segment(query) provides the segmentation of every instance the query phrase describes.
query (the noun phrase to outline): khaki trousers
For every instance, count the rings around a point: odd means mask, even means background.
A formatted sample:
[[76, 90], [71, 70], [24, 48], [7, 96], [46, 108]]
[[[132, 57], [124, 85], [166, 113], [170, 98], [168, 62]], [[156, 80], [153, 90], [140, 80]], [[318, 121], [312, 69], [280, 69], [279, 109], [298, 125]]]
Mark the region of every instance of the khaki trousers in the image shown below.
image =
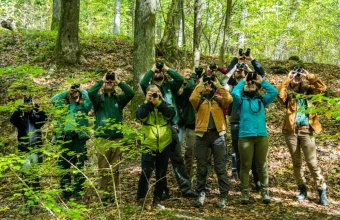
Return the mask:
[[303, 152], [306, 163], [309, 170], [314, 181], [314, 183], [318, 189], [326, 189], [326, 184], [322, 175], [320, 167], [318, 166], [316, 152], [315, 138], [313, 137], [312, 132], [305, 128], [306, 129], [299, 129], [296, 133], [292, 134], [284, 134], [285, 139], [292, 159], [294, 176], [296, 181], [298, 185], [305, 185], [306, 181], [304, 176], [304, 172], [302, 166], [302, 152]]
[[116, 140], [112, 140], [101, 138], [97, 138], [96, 143], [98, 153], [97, 154], [98, 162], [99, 184], [99, 189], [108, 193], [112, 192], [118, 188], [119, 184], [119, 164], [121, 157], [121, 152], [119, 148], [112, 148], [112, 142]]

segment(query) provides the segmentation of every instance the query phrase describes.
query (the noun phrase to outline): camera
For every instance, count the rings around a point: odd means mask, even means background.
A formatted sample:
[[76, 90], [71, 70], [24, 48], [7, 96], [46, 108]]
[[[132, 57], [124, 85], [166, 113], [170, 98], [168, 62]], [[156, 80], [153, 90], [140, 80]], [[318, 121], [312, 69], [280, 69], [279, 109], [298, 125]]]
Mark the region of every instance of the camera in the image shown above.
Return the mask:
[[113, 80], [114, 82], [115, 78], [115, 73], [113, 72], [109, 72], [108, 74], [107, 72], [106, 79], [107, 80]]
[[162, 70], [164, 66], [164, 63], [160, 62], [158, 62], [156, 63], [156, 67], [159, 71], [163, 71]]
[[215, 64], [210, 64], [209, 67], [210, 70], [217, 70], [217, 65]]
[[245, 53], [245, 57], [246, 55], [247, 57], [251, 55], [250, 54], [251, 49], [249, 48], [248, 47]]
[[245, 63], [238, 63], [236, 66], [237, 69], [242, 70], [246, 70], [247, 69]]
[[30, 96], [28, 97], [24, 97], [24, 104], [29, 105], [33, 104], [32, 97]]
[[249, 72], [247, 75], [246, 79], [247, 83], [249, 81], [253, 81], [257, 79], [257, 73], [255, 72]]
[[154, 98], [158, 98], [159, 97], [158, 93], [154, 92], [153, 94], [152, 92], [152, 97]]
[[210, 82], [215, 81], [215, 75], [210, 75], [204, 74], [203, 77], [203, 82], [205, 82], [212, 83]]
[[241, 47], [239, 50], [239, 56], [242, 56], [243, 54], [243, 49]]
[[200, 66], [195, 68], [195, 72], [198, 77], [199, 78], [200, 78], [204, 70], [203, 71], [203, 67]]
[[80, 84], [74, 84], [76, 83], [72, 84], [70, 88], [72, 89], [70, 90], [78, 90], [80, 86]]
[[298, 76], [305, 71], [304, 70], [302, 67], [295, 67], [294, 69], [294, 73]]

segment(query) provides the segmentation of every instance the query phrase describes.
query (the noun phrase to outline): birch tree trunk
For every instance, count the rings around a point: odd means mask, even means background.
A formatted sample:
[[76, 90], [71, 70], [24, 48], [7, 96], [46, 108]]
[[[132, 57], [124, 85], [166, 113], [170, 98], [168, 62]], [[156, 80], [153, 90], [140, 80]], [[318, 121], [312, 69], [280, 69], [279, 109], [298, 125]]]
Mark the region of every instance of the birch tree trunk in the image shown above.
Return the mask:
[[120, 2], [122, 1], [118, 0], [115, 0], [114, 9], [114, 23], [113, 34], [117, 34], [116, 35], [120, 34]]
[[195, 0], [194, 7], [194, 26], [193, 45], [193, 66], [197, 67], [200, 63], [200, 40], [202, 32], [202, 0]]
[[73, 64], [78, 63], [80, 54], [79, 45], [78, 35], [79, 31], [79, 18], [80, 4], [80, 0], [62, 0], [61, 5], [61, 16], [56, 47], [56, 54], [57, 62], [62, 63], [68, 63]]

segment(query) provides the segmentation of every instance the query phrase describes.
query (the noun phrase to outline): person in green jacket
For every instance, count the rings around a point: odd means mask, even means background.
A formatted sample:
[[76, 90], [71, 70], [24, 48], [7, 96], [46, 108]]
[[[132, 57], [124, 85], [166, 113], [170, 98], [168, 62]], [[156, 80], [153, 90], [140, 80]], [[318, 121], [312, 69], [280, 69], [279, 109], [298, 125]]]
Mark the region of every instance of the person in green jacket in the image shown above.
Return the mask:
[[[181, 120], [180, 114], [177, 103], [176, 104], [175, 96], [181, 87], [185, 79], [175, 70], [168, 67], [162, 63], [156, 63], [152, 68], [152, 69], [146, 72], [140, 82], [140, 85], [145, 95], [146, 93], [146, 89], [149, 85], [153, 84], [157, 85], [160, 90], [162, 94], [163, 99], [172, 106], [175, 110], [176, 115], [172, 118], [171, 122], [172, 136], [173, 134], [172, 150], [170, 156], [171, 161], [176, 180], [181, 192], [184, 197], [195, 197], [198, 195], [192, 189], [191, 181], [187, 173], [182, 155], [180, 142], [178, 136], [180, 120]], [[168, 187], [164, 194], [163, 199], [169, 198], [169, 192]], [[172, 79], [166, 79], [169, 75]]]
[[62, 190], [62, 196], [64, 199], [68, 199], [73, 195], [76, 199], [80, 199], [81, 193], [83, 189], [83, 184], [85, 181], [85, 177], [78, 171], [74, 173], [74, 182], [72, 185], [72, 191], [69, 190], [71, 185], [72, 173], [69, 169], [72, 167], [71, 163], [76, 166], [79, 170], [83, 168], [86, 158], [86, 142], [89, 138], [88, 121], [87, 116], [92, 106], [92, 104], [89, 98], [86, 90], [80, 90], [80, 84], [73, 84], [69, 90], [58, 94], [52, 97], [52, 102], [56, 109], [56, 116], [58, 120], [56, 128], [55, 136], [61, 146], [62, 151], [61, 157], [59, 160], [59, 166], [67, 172], [61, 177], [60, 183]]
[[[115, 197], [110, 192], [115, 192], [119, 185], [119, 162], [121, 155], [120, 144], [116, 144], [123, 136], [123, 134], [119, 128], [123, 118], [123, 109], [131, 100], [134, 96], [134, 91], [124, 82], [120, 81], [117, 74], [111, 71], [108, 71], [101, 80], [98, 80], [95, 85], [92, 86], [89, 91], [89, 96], [94, 106], [95, 118], [95, 127], [96, 147], [98, 151], [98, 166], [100, 179], [99, 183], [99, 187], [103, 192], [103, 196], [102, 201], [106, 204], [109, 202], [113, 202]], [[115, 89], [117, 85], [122, 91], [122, 93], [118, 94]], [[111, 171], [114, 175], [114, 180], [112, 183]]]
[[148, 187], [153, 170], [156, 169], [156, 181], [154, 191], [153, 205], [155, 206], [159, 205], [163, 193], [167, 186], [166, 181], [166, 177], [168, 162], [170, 154], [170, 145], [172, 141], [171, 120], [175, 115], [175, 111], [173, 107], [163, 100], [162, 93], [156, 85], [150, 85], [146, 90], [146, 98], [143, 104], [138, 107], [136, 111], [136, 117], [143, 122], [142, 129], [143, 137], [142, 141], [143, 151], [141, 161], [142, 171], [139, 179], [137, 195], [137, 201], [140, 205], [144, 205], [146, 196], [148, 191]]

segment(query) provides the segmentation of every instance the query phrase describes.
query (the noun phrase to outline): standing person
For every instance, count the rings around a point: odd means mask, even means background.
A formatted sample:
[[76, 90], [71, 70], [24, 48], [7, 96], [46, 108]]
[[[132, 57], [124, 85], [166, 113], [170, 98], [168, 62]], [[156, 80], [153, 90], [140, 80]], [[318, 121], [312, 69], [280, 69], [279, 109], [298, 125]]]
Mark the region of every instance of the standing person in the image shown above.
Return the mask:
[[[124, 82], [120, 81], [117, 74], [111, 71], [110, 71], [104, 75], [103, 79], [97, 81], [95, 85], [90, 88], [89, 93], [89, 97], [92, 102], [94, 109], [96, 121], [95, 122], [95, 127], [96, 147], [98, 151], [98, 165], [100, 181], [99, 182], [99, 187], [104, 193], [102, 200], [106, 205], [109, 202], [114, 202], [115, 197], [112, 193], [118, 188], [119, 182], [119, 161], [121, 156], [121, 152], [118, 145], [114, 143], [117, 142], [123, 137], [123, 134], [117, 125], [121, 124], [123, 117], [123, 109], [131, 100], [134, 96], [134, 91]], [[118, 94], [115, 89], [115, 85], [122, 89], [122, 93]], [[114, 180], [112, 183], [111, 170], [113, 169]]]
[[167, 186], [166, 181], [166, 175], [169, 157], [170, 155], [170, 145], [172, 141], [171, 120], [175, 115], [175, 111], [173, 107], [163, 100], [162, 93], [156, 85], [151, 85], [146, 88], [146, 98], [143, 104], [138, 107], [136, 111], [136, 115], [137, 119], [141, 120], [143, 124], [142, 129], [143, 137], [142, 144], [144, 152], [143, 151], [141, 161], [142, 171], [139, 179], [137, 195], [137, 202], [141, 205], [143, 205], [148, 191], [148, 187], [153, 170], [156, 169], [156, 180], [153, 198], [153, 205], [158, 206], [165, 190]]
[[[316, 114], [308, 114], [303, 111], [312, 104], [304, 95], [320, 94], [326, 90], [326, 86], [320, 78], [302, 68], [296, 68], [290, 71], [287, 78], [283, 82], [279, 88], [279, 97], [286, 106], [286, 112], [283, 129], [283, 134], [292, 159], [294, 175], [296, 181], [300, 192], [295, 198], [298, 202], [304, 200], [307, 196], [307, 189], [302, 167], [302, 151], [308, 167], [318, 191], [320, 199], [320, 204], [327, 206], [328, 204], [326, 192], [326, 184], [317, 161], [315, 139], [312, 133], [320, 133], [322, 129], [321, 125]], [[306, 83], [303, 79], [306, 79]]]
[[[178, 125], [180, 122], [180, 116], [178, 107], [176, 103], [174, 94], [176, 94], [180, 88], [184, 80], [182, 76], [177, 72], [175, 70], [168, 67], [162, 63], [158, 63], [152, 67], [152, 69], [145, 73], [143, 77], [140, 82], [140, 85], [145, 95], [146, 93], [146, 89], [149, 85], [153, 84], [157, 85], [160, 90], [165, 101], [170, 104], [174, 108], [176, 113], [171, 122], [171, 128], [173, 137], [172, 140], [173, 140], [172, 145], [173, 145], [172, 150], [170, 154], [170, 158], [172, 163], [173, 171], [175, 175], [177, 183], [183, 196], [188, 197], [196, 197], [197, 195], [192, 189], [192, 185], [186, 170], [183, 158], [181, 154], [181, 147], [178, 136]], [[164, 194], [163, 198], [169, 198], [169, 190], [167, 189]], [[166, 72], [172, 79], [170, 80], [165, 77]]]
[[[35, 164], [42, 162], [41, 148], [43, 143], [42, 142], [42, 136], [41, 129], [46, 121], [47, 117], [45, 112], [39, 109], [39, 105], [33, 103], [32, 97], [28, 96], [24, 98], [24, 105], [13, 113], [9, 121], [17, 128], [18, 149], [20, 153], [26, 153], [23, 172], [24, 180], [27, 185], [32, 187], [33, 190], [36, 190], [40, 187], [38, 173], [34, 172], [34, 169], [32, 170]], [[27, 199], [25, 196], [24, 198], [26, 201]]]
[[[256, 73], [248, 73], [245, 79], [238, 82], [238, 83], [234, 88], [231, 94], [232, 94], [234, 103], [233, 108], [236, 107], [240, 114], [239, 133], [239, 149], [241, 165], [240, 166], [240, 175], [242, 195], [241, 202], [245, 204], [249, 203], [249, 172], [252, 165], [253, 159], [254, 157], [257, 171], [261, 185], [261, 190], [262, 202], [267, 204], [271, 202], [269, 195], [268, 184], [268, 175], [267, 160], [269, 144], [268, 141], [268, 135], [266, 127], [265, 109], [275, 98], [278, 92], [276, 88]], [[260, 86], [268, 92], [262, 96], [258, 93]]]
[[[195, 133], [195, 111], [192, 105], [189, 100], [189, 98], [196, 84], [196, 80], [199, 74], [193, 73], [191, 69], [187, 68], [180, 72], [184, 79], [184, 82], [181, 87], [176, 96], [176, 102], [179, 107], [182, 119], [182, 124], [184, 128], [184, 138], [182, 144], [182, 154], [184, 158], [185, 165], [186, 171], [191, 180], [193, 176], [193, 165], [195, 157], [196, 136]], [[203, 71], [203, 68], [201, 69], [196, 68], [201, 75]]]
[[[73, 84], [70, 89], [52, 97], [52, 102], [56, 108], [58, 113], [57, 118], [58, 121], [56, 131], [56, 137], [60, 144], [62, 152], [61, 157], [59, 160], [59, 165], [65, 172], [60, 181], [62, 192], [62, 197], [68, 200], [71, 196], [75, 196], [75, 199], [80, 199], [83, 188], [83, 184], [85, 181], [85, 177], [78, 170], [74, 175], [74, 183], [71, 185], [72, 174], [69, 169], [74, 165], [80, 170], [84, 167], [84, 163], [87, 157], [86, 154], [86, 142], [89, 138], [88, 121], [87, 115], [91, 108], [92, 104], [89, 98], [86, 90], [80, 90], [80, 84]], [[70, 186], [72, 186], [72, 191], [70, 191]]]
[[200, 207], [204, 205], [206, 190], [206, 179], [208, 171], [208, 166], [210, 159], [209, 150], [214, 158], [214, 166], [215, 172], [218, 178], [218, 182], [220, 194], [220, 198], [217, 204], [217, 206], [221, 208], [225, 207], [226, 198], [229, 190], [229, 185], [226, 170], [226, 143], [225, 139], [226, 129], [226, 123], [223, 111], [225, 107], [232, 102], [232, 98], [229, 93], [219, 82], [215, 75], [204, 74], [201, 80], [192, 93], [189, 99], [196, 111], [196, 121], [195, 125], [196, 139], [197, 171], [197, 189], [199, 196], [194, 206]]

